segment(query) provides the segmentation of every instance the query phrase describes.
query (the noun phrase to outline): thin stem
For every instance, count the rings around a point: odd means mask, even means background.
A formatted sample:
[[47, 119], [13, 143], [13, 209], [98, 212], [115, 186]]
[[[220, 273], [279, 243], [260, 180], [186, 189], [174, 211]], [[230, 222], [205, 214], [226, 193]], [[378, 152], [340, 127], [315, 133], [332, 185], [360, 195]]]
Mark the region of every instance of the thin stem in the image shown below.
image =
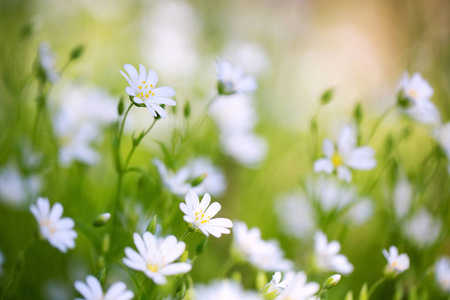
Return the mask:
[[139, 145], [141, 140], [147, 135], [154, 126], [156, 123], [157, 119], [155, 118], [154, 120], [147, 130], [138, 138], [136, 143], [133, 143], [132, 149], [130, 151], [126, 160], [124, 168], [120, 171], [122, 172], [127, 169], [130, 161], [135, 150]]
[[369, 142], [375, 133], [381, 123], [384, 119], [389, 113], [392, 109], [396, 107], [396, 105], [393, 105], [387, 109], [378, 119], [375, 124], [368, 138], [367, 143]]
[[188, 228], [183, 234], [180, 239], [180, 241], [183, 241], [186, 236], [190, 233], [190, 231]]
[[317, 295], [317, 296], [316, 300], [320, 300], [323, 293], [324, 293], [325, 289], [322, 287], [321, 287]]
[[370, 288], [368, 292], [367, 299], [371, 299], [370, 298], [372, 294], [379, 285], [383, 283], [386, 279], [387, 278], [383, 277], [381, 278], [373, 284], [371, 288]]
[[222, 269], [222, 273], [221, 276], [222, 278], [226, 277], [226, 276], [229, 271], [233, 267], [235, 263], [233, 259], [229, 258], [227, 262], [225, 264]]
[[144, 288], [148, 281], [148, 277], [146, 277], [140, 288], [139, 293], [138, 299], [140, 300], [142, 297], [142, 293], [143, 295]]

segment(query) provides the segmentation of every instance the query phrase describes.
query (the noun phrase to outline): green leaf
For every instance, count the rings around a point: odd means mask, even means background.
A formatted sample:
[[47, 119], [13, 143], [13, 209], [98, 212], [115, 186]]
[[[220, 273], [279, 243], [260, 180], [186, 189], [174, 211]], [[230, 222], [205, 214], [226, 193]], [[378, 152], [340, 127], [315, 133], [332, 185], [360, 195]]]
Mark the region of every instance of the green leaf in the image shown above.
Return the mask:
[[359, 296], [359, 300], [368, 300], [368, 288], [367, 283], [365, 283], [362, 288]]
[[352, 291], [348, 291], [348, 293], [346, 295], [344, 300], [353, 300], [353, 295]]
[[70, 60], [75, 60], [79, 58], [83, 55], [84, 51], [84, 47], [83, 45], [79, 45], [72, 50], [70, 54]]

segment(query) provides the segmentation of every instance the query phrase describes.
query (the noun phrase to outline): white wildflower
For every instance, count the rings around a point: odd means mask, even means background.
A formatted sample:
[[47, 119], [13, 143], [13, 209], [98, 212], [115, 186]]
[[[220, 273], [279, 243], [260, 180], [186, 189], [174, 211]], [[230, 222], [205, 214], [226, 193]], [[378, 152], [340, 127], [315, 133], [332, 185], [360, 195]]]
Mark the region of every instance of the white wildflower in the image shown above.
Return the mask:
[[435, 274], [436, 280], [439, 285], [445, 293], [450, 293], [450, 259], [447, 257], [442, 257], [436, 262], [435, 267]]
[[387, 274], [391, 274], [395, 276], [409, 269], [410, 264], [410, 260], [407, 254], [400, 254], [399, 256], [398, 249], [394, 246], [389, 247], [389, 252], [385, 249], [382, 251], [388, 263], [385, 271]]
[[310, 300], [315, 299], [314, 295], [319, 291], [320, 287], [319, 283], [313, 282], [307, 282], [307, 275], [303, 272], [287, 274], [284, 276], [289, 278], [287, 280], [287, 286], [276, 299], [279, 300]]
[[421, 209], [420, 211], [415, 214], [404, 224], [404, 228], [406, 236], [418, 246], [421, 247], [425, 247], [434, 244], [437, 240], [441, 232], [442, 225], [440, 221], [436, 219], [425, 209]]
[[232, 157], [240, 163], [247, 166], [255, 166], [259, 163], [264, 160], [267, 154], [268, 148], [267, 141], [263, 138], [251, 132], [243, 132], [245, 133], [229, 134], [231, 135], [226, 134], [221, 137], [221, 141], [222, 147], [224, 152]]
[[103, 292], [101, 285], [97, 278], [91, 275], [86, 277], [86, 283], [79, 281], [75, 281], [75, 287], [79, 293], [83, 296], [85, 300], [131, 300], [134, 296], [134, 292], [127, 290], [126, 284], [122, 282], [117, 282], [110, 286], [106, 293]]
[[229, 61], [225, 60], [218, 60], [216, 63], [218, 86], [219, 94], [227, 95], [236, 93], [247, 92], [251, 92], [257, 89], [257, 85], [255, 79], [251, 76], [245, 75], [242, 68], [237, 66], [233, 66]]
[[404, 218], [409, 213], [411, 205], [413, 198], [413, 189], [410, 183], [404, 174], [401, 174], [394, 188], [393, 195], [394, 205], [396, 214], [399, 219]]
[[320, 270], [327, 271], [333, 271], [344, 274], [349, 274], [353, 272], [353, 265], [348, 261], [347, 257], [339, 253], [341, 247], [339, 241], [332, 241], [328, 243], [327, 237], [324, 233], [320, 231], [316, 233], [315, 240], [315, 257], [316, 265]]
[[365, 223], [372, 217], [374, 210], [374, 205], [372, 201], [368, 198], [362, 198], [362, 199], [349, 209], [347, 213], [347, 216], [352, 223], [356, 225], [361, 225]]
[[251, 291], [244, 291], [240, 284], [234, 281], [223, 280], [221, 281], [216, 281], [211, 284], [207, 286], [203, 285], [198, 285], [194, 287], [195, 293], [194, 299], [199, 300], [212, 300], [210, 299], [219, 300], [231, 300], [229, 299], [238, 300], [263, 300], [263, 298], [255, 292]]

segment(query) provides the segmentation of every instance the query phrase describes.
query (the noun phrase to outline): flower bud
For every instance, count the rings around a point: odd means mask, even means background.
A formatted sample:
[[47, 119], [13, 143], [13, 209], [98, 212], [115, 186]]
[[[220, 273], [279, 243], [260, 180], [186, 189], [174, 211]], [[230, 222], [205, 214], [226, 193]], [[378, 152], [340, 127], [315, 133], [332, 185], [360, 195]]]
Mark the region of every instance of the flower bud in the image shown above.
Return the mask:
[[187, 261], [189, 257], [189, 253], [188, 250], [185, 250], [181, 256], [180, 259], [181, 262], [185, 262]]
[[201, 184], [207, 176], [207, 173], [205, 173], [201, 175], [196, 177], [193, 179], [192, 179], [190, 183], [192, 187], [195, 187]]
[[93, 224], [94, 227], [101, 227], [105, 225], [109, 220], [111, 216], [111, 214], [109, 213], [104, 213], [102, 214], [101, 214], [94, 219]]
[[124, 110], [124, 104], [123, 97], [120, 97], [119, 103], [118, 106], [118, 113], [120, 117], [123, 114]]
[[147, 232], [148, 231], [152, 234], [154, 235], [156, 231], [157, 225], [157, 215], [155, 215], [152, 220], [149, 224], [147, 228]]
[[404, 95], [403, 91], [399, 91], [397, 95], [397, 103], [400, 107], [405, 109], [411, 106], [411, 104], [412, 104], [410, 99]]
[[256, 287], [259, 291], [263, 290], [267, 282], [267, 276], [265, 272], [260, 270], [261, 271], [258, 271], [256, 278]]
[[198, 256], [202, 254], [204, 250], [204, 249], [206, 246], [208, 239], [208, 237], [206, 237], [202, 239], [203, 240], [199, 242], [196, 248], [196, 255]]
[[176, 291], [176, 299], [183, 299], [185, 298], [186, 290], [186, 286], [185, 282], [182, 282], [178, 287]]
[[339, 282], [341, 278], [341, 275], [339, 274], [335, 274], [331, 276], [322, 284], [323, 289], [330, 289], [337, 285]]
[[103, 237], [101, 244], [101, 249], [103, 253], [107, 253], [109, 251], [110, 243], [110, 238], [109, 234], [105, 234]]
[[231, 278], [233, 280], [240, 283], [241, 281], [242, 283], [242, 274], [240, 272], [236, 271], [232, 273]]
[[185, 118], [189, 118], [191, 111], [190, 103], [188, 100], [185, 104], [184, 109], [184, 116]]
[[83, 45], [79, 45], [72, 50], [70, 54], [70, 60], [75, 60], [82, 56], [82, 55], [84, 52], [84, 47]]
[[218, 87], [217, 85], [219, 95], [231, 95], [236, 93], [236, 91], [233, 82], [229, 81], [226, 82], [218, 81]]
[[326, 104], [330, 103], [333, 98], [334, 94], [334, 88], [329, 88], [322, 94], [320, 100], [322, 105], [326, 105]]

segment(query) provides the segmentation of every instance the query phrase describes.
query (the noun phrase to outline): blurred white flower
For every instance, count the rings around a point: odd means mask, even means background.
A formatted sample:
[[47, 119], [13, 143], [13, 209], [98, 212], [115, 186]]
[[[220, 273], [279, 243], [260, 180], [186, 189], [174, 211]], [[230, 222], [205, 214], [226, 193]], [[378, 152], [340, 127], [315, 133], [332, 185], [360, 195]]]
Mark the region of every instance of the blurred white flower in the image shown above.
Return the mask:
[[55, 83], [60, 77], [60, 75], [56, 69], [55, 65], [57, 60], [56, 54], [52, 51], [49, 42], [40, 42], [38, 49], [38, 59], [40, 71], [45, 78], [45, 80]]
[[263, 138], [251, 132], [246, 132], [244, 133], [240, 133], [222, 136], [221, 140], [223, 151], [235, 159], [240, 163], [247, 166], [255, 166], [263, 160], [266, 156], [268, 149], [267, 141]]
[[37, 175], [33, 175], [27, 176], [22, 175], [17, 167], [13, 164], [9, 164], [0, 170], [0, 201], [1, 201], [15, 208], [22, 208], [26, 204], [27, 204], [38, 195], [40, 191], [42, 186], [42, 182], [41, 178]]
[[363, 198], [348, 210], [347, 215], [347, 216], [351, 222], [355, 225], [361, 225], [365, 223], [372, 217], [374, 210], [374, 205], [372, 201], [371, 200], [367, 198]]
[[263, 300], [263, 297], [252, 291], [244, 291], [240, 284], [234, 281], [226, 280], [221, 281], [216, 281], [209, 285], [198, 285], [194, 287], [195, 293], [194, 299], [199, 300], [212, 300], [210, 299], [219, 300]]
[[261, 239], [261, 234], [259, 228], [254, 227], [249, 230], [246, 224], [242, 222], [234, 221], [234, 249], [246, 260], [257, 267], [266, 271], [287, 271], [291, 269], [293, 265], [291, 261], [285, 259], [283, 252], [276, 241], [274, 240], [265, 241]]
[[61, 252], [66, 253], [68, 249], [73, 249], [75, 246], [75, 239], [77, 235], [76, 231], [73, 230], [74, 222], [72, 219], [67, 217], [61, 218], [64, 209], [60, 203], [55, 203], [51, 209], [50, 206], [49, 199], [40, 197], [37, 200], [37, 205], [33, 204], [30, 207], [30, 211], [35, 217], [38, 223], [41, 235], [44, 239], [48, 240], [50, 244], [60, 250]]
[[228, 57], [238, 65], [242, 66], [245, 71], [251, 74], [256, 75], [260, 74], [267, 70], [270, 64], [270, 61], [266, 51], [260, 44], [252, 43], [242, 43], [232, 42], [226, 46], [225, 52], [225, 56]]
[[385, 249], [382, 251], [388, 263], [388, 264], [385, 271], [387, 274], [399, 275], [398, 274], [402, 273], [408, 269], [409, 269], [410, 264], [410, 260], [407, 254], [400, 254], [399, 256], [398, 249], [394, 246], [389, 247], [389, 252]]
[[410, 211], [411, 203], [413, 199], [413, 191], [412, 187], [410, 183], [404, 174], [401, 174], [394, 188], [393, 195], [394, 205], [396, 214], [399, 219], [404, 218], [408, 213]]
[[446, 257], [442, 257], [436, 262], [435, 267], [435, 274], [436, 280], [437, 282], [440, 286], [446, 293], [450, 293], [450, 259]]
[[434, 136], [437, 141], [440, 145], [444, 151], [447, 157], [448, 162], [449, 161], [447, 169], [449, 174], [450, 174], [450, 122], [445, 123], [445, 124], [438, 126], [434, 129]]
[[348, 168], [359, 170], [370, 170], [376, 167], [376, 161], [374, 157], [375, 151], [370, 146], [357, 147], [355, 133], [349, 125], [345, 125], [341, 130], [336, 149], [334, 144], [330, 139], [325, 139], [323, 145], [323, 152], [327, 158], [318, 159], [314, 164], [314, 172], [323, 172], [330, 174], [334, 171], [336, 171], [339, 179], [350, 182], [352, 178], [352, 174]]
[[135, 245], [139, 253], [128, 246], [125, 250], [126, 258], [123, 258], [123, 263], [130, 268], [138, 271], [142, 271], [145, 275], [159, 285], [165, 284], [167, 280], [165, 276], [174, 275], [189, 272], [192, 268], [191, 264], [183, 262], [172, 263], [182, 255], [187, 245], [183, 241], [178, 242], [175, 236], [171, 235], [160, 239], [149, 232], [144, 232], [142, 237], [136, 232], [133, 236]]
[[[275, 272], [275, 273], [272, 277], [271, 281], [267, 284], [264, 290], [265, 294], [266, 295], [267, 295], [269, 299], [273, 299], [284, 291], [289, 283], [290, 277], [288, 281], [285, 275], [283, 282], [282, 280], [281, 282], [282, 276], [281, 272]], [[294, 272], [288, 272], [289, 273], [287, 274], [292, 273]]]
[[185, 198], [186, 203], [180, 203], [180, 208], [185, 215], [183, 218], [190, 226], [199, 230], [208, 237], [210, 234], [218, 238], [223, 234], [229, 234], [230, 232], [229, 228], [233, 227], [233, 223], [228, 218], [217, 218], [211, 219], [221, 210], [221, 205], [217, 202], [215, 202], [210, 205], [211, 199], [210, 195], [206, 192], [200, 203], [197, 195], [193, 189], [190, 189]]
[[134, 296], [134, 292], [127, 290], [126, 284], [122, 282], [117, 282], [110, 286], [106, 293], [103, 292], [101, 285], [97, 278], [91, 275], [86, 277], [86, 283], [80, 281], [76, 281], [74, 285], [78, 292], [83, 296], [85, 300], [131, 300]]
[[155, 158], [152, 163], [157, 167], [157, 169], [165, 186], [173, 193], [179, 196], [186, 195], [190, 188], [199, 195], [203, 195], [207, 192], [214, 196], [221, 196], [226, 188], [226, 179], [220, 169], [216, 168], [208, 158], [203, 157], [199, 157], [188, 162], [188, 164], [180, 169], [176, 172], [167, 169], [163, 162]]
[[176, 93], [173, 88], [165, 86], [156, 88], [156, 85], [158, 81], [158, 76], [154, 70], [149, 70], [148, 73], [142, 63], [139, 67], [139, 74], [135, 67], [129, 64], [125, 64], [124, 67], [128, 75], [121, 70], [119, 71], [129, 83], [129, 87], [126, 87], [126, 92], [129, 96], [133, 97], [133, 101], [138, 104], [144, 104], [156, 119], [157, 114], [162, 118], [166, 118], [168, 113], [159, 105], [163, 104], [171, 106], [175, 106], [176, 102], [170, 97], [174, 97]]
[[314, 215], [314, 210], [307, 198], [301, 191], [297, 191], [284, 196], [275, 203], [275, 209], [278, 215], [278, 218], [285, 232], [293, 236], [300, 238], [305, 238], [312, 235], [314, 232], [316, 227], [316, 223]]
[[419, 73], [414, 73], [410, 79], [408, 72], [404, 72], [399, 84], [399, 103], [404, 113], [419, 122], [426, 124], [431, 124], [436, 125], [440, 123], [440, 115], [438, 110], [434, 104], [430, 99], [434, 93], [433, 89], [427, 81], [423, 79]]
[[323, 271], [333, 271], [344, 274], [349, 274], [353, 272], [353, 265], [348, 261], [347, 257], [339, 253], [341, 247], [339, 241], [331, 241], [329, 244], [326, 235], [322, 232], [318, 231], [315, 236], [315, 259], [317, 268]]
[[313, 282], [307, 282], [307, 277], [304, 272], [300, 272], [296, 273], [292, 272], [285, 275], [285, 280], [287, 283], [286, 287], [276, 299], [279, 300], [310, 300], [315, 299], [314, 295], [319, 291], [320, 287], [319, 283]]
[[217, 60], [216, 64], [219, 94], [228, 95], [236, 93], [249, 92], [255, 91], [257, 89], [257, 85], [254, 76], [245, 75], [243, 69], [238, 66], [233, 66], [229, 61], [225, 60]]
[[0, 277], [3, 273], [3, 265], [5, 258], [4, 260], [4, 256], [2, 252], [0, 250]]
[[404, 228], [407, 239], [408, 238], [416, 244], [417, 246], [422, 247], [428, 246], [434, 244], [440, 235], [442, 226], [440, 220], [436, 219], [425, 209], [421, 209], [420, 211], [415, 214], [404, 224]]

